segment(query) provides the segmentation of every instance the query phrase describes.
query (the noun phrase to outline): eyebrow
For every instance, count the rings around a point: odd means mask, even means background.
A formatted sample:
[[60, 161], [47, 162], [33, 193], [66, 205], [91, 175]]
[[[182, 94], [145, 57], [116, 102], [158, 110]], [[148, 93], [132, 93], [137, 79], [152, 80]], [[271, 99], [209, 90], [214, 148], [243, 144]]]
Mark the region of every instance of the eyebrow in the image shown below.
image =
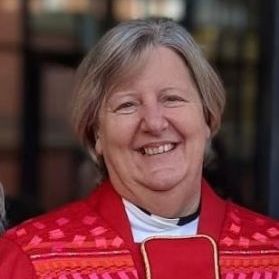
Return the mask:
[[130, 91], [132, 90], [128, 91], [128, 90], [126, 91], [122, 90], [124, 91], [119, 91], [109, 94], [106, 99], [106, 102], [112, 99], [113, 98], [121, 97], [125, 97], [129, 96], [133, 97], [138, 94], [135, 92], [137, 91]]

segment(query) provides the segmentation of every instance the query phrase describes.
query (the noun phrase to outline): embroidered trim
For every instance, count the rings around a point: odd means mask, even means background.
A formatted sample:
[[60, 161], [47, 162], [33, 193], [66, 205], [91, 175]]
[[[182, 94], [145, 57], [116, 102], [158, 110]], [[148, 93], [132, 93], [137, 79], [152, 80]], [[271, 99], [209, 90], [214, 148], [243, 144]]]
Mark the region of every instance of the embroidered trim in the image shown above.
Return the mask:
[[127, 250], [122, 250], [118, 251], [103, 251], [85, 252], [54, 252], [39, 254], [33, 254], [29, 257], [32, 259], [36, 259], [47, 258], [55, 257], [57, 258], [61, 257], [61, 258], [69, 256], [70, 257], [81, 256], [79, 257], [94, 256], [102, 256], [106, 255], [110, 256], [119, 255], [125, 255], [131, 253]]
[[259, 270], [263, 270], [272, 272], [274, 271], [278, 271], [279, 258], [278, 254], [277, 256], [270, 255], [266, 256], [262, 255], [253, 256], [249, 255], [249, 257], [244, 256], [246, 255], [241, 256], [237, 256], [233, 255], [235, 256], [226, 256], [220, 257], [220, 263], [221, 269], [223, 273], [229, 272], [232, 270], [236, 270], [239, 272], [243, 272], [247, 273], [251, 272], [255, 272]]
[[106, 273], [110, 273], [112, 274], [120, 272], [134, 272], [134, 265], [132, 260], [129, 255], [113, 255], [111, 256], [100, 256], [96, 257], [84, 256], [80, 256], [56, 258], [46, 258], [33, 260], [33, 264], [35, 268], [37, 274], [39, 278], [57, 278], [63, 275], [72, 275], [76, 273], [81, 273], [87, 275], [95, 273], [99, 275], [102, 275]]
[[220, 250], [220, 255], [275, 255], [279, 255], [279, 250], [272, 249], [274, 250], [246, 250], [248, 251], [242, 250], [224, 251]]

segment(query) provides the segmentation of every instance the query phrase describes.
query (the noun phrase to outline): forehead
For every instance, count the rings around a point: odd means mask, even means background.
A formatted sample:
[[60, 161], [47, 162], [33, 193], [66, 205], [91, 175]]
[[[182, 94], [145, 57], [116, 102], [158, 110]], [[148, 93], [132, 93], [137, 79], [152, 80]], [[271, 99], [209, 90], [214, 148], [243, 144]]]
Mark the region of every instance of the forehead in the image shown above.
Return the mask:
[[[111, 76], [108, 83], [107, 92], [107, 96], [119, 89], [130, 86], [134, 81], [135, 83], [144, 72], [149, 72], [151, 80], [154, 76], [160, 75], [161, 68], [163, 71], [163, 67], [169, 71], [169, 77], [171, 77], [178, 72], [178, 69], [182, 69], [183, 73], [187, 72], [187, 76], [185, 76], [185, 79], [189, 78], [193, 83], [192, 75], [190, 70], [184, 57], [175, 50], [169, 47], [161, 46], [159, 45], [146, 48], [142, 51], [128, 56], [124, 58], [124, 63], [120, 63], [115, 74]], [[179, 67], [173, 67], [173, 61], [181, 65]], [[172, 60], [172, 63], [168, 64], [168, 61]], [[158, 67], [158, 62], [162, 67], [162, 68]], [[157, 71], [151, 71], [155, 67]], [[153, 58], [157, 56], [157, 60]], [[156, 68], [155, 63], [157, 66]]]
[[127, 85], [138, 76], [144, 67], [151, 51], [150, 47], [145, 49], [139, 52], [135, 52], [135, 53], [132, 52], [119, 58], [121, 60], [118, 64], [114, 65], [115, 69], [112, 69], [113, 74], [111, 76], [108, 81], [107, 86], [107, 93], [110, 94], [114, 91]]

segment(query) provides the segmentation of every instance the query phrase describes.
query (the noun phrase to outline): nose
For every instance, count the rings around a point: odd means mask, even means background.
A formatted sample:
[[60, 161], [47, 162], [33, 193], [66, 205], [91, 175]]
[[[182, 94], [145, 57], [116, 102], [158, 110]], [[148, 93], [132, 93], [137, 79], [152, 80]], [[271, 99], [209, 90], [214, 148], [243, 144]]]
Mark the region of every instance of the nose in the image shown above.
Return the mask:
[[142, 111], [142, 115], [141, 126], [142, 131], [155, 135], [158, 135], [168, 127], [168, 121], [164, 113], [164, 111], [160, 104], [156, 103], [157, 104], [153, 104], [145, 105]]

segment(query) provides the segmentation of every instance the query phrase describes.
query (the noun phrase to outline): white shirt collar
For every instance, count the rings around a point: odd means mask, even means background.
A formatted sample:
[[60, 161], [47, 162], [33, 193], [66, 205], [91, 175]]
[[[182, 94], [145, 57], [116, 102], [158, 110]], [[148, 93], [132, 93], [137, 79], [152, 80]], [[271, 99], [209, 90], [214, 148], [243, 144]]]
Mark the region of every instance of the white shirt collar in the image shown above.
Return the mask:
[[128, 201], [122, 198], [125, 209], [127, 215], [130, 223], [134, 241], [138, 243], [142, 242], [146, 238], [154, 236], [182, 236], [193, 235], [197, 233], [198, 217], [192, 221], [182, 226], [177, 225], [179, 218], [170, 219], [161, 217], [153, 214], [150, 215], [144, 212], [136, 206]]

